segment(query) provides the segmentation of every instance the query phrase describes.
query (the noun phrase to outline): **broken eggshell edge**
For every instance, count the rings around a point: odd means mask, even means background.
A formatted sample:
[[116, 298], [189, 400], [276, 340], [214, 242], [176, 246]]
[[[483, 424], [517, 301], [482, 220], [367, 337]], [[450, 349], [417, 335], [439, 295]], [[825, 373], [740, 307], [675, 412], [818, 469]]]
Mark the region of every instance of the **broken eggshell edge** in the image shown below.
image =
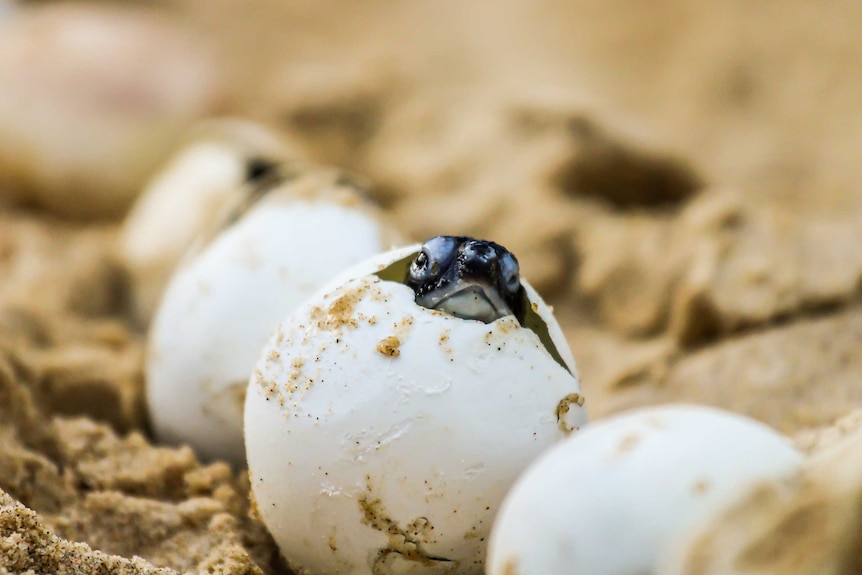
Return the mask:
[[221, 118], [202, 122], [191, 130], [162, 169], [149, 181], [124, 220], [118, 244], [118, 256], [128, 270], [132, 281], [134, 319], [142, 328], [147, 326], [156, 310], [163, 292], [175, 269], [197, 236], [211, 228], [223, 215], [224, 209], [250, 193], [246, 180], [248, 163], [254, 159], [262, 159], [275, 163], [284, 162], [301, 156], [294, 146], [280, 135], [252, 122], [233, 118]]

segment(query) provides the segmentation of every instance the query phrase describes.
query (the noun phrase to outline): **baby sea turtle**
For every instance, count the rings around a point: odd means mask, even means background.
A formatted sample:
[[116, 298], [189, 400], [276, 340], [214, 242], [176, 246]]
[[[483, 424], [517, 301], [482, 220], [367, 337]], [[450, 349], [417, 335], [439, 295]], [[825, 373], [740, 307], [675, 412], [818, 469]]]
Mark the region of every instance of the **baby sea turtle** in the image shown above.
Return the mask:
[[422, 245], [421, 250], [409, 266], [405, 283], [414, 290], [417, 304], [426, 308], [443, 311], [460, 318], [478, 320], [489, 323], [503, 317], [513, 315], [522, 321], [522, 289], [517, 258], [509, 251], [495, 242], [480, 240], [465, 236], [440, 236], [432, 237]]

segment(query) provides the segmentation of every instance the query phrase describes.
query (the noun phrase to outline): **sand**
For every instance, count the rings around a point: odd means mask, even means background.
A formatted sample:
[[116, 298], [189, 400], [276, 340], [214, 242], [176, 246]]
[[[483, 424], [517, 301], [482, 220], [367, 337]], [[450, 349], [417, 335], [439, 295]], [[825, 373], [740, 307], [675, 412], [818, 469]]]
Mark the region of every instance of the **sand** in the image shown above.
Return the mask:
[[[86, 74], [73, 66], [75, 45], [50, 44], [36, 63], [11, 50], [0, 54], [0, 76], [16, 97], [0, 97], [0, 140], [29, 143], [0, 149], [0, 573], [286, 573], [286, 566], [249, 506], [247, 478], [223, 463], [201, 464], [189, 449], [153, 445], [142, 400], [144, 336], [131, 320], [129, 276], [114, 256], [121, 217], [176, 139], [195, 121], [220, 113], [251, 118], [278, 130], [307, 158], [362, 174], [374, 184], [374, 195], [409, 236], [462, 233], [493, 238], [517, 253], [525, 276], [554, 306], [579, 365], [590, 417], [597, 418], [634, 406], [681, 400], [711, 404], [755, 417], [794, 437], [813, 459], [798, 485], [765, 488], [708, 528], [668, 573], [856, 573], [859, 542], [859, 451], [846, 447], [862, 434], [862, 312], [860, 301], [862, 214], [859, 167], [862, 42], [862, 9], [848, 0], [815, 6], [807, 2], [603, 2], [419, 2], [395, 7], [367, 0], [334, 10], [303, 2], [185, 0], [169, 6], [140, 1], [146, 14], [113, 14], [128, 32], [104, 41], [133, 47], [85, 52], [94, 61]], [[1, 23], [0, 38], [25, 54], [44, 49], [37, 39], [57, 26], [102, 22], [103, 3], [59, 7], [48, 4]], [[72, 122], [38, 127], [21, 105], [36, 96], [52, 118], [91, 117], [113, 127], [88, 130]], [[135, 46], [164, 33], [157, 59], [171, 59], [174, 72], [160, 76]], [[132, 76], [91, 70], [127, 70], [130, 61], [140, 62]], [[146, 137], [147, 149], [119, 146]], [[52, 9], [81, 11], [58, 20]], [[143, 130], [139, 116], [160, 129]]]

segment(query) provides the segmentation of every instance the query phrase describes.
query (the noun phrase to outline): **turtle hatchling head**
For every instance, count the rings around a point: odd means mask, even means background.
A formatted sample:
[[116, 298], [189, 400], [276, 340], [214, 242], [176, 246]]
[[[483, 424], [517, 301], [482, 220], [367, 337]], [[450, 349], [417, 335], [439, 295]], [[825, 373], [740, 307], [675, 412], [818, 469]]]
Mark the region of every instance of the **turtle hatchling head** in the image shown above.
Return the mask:
[[417, 304], [427, 308], [442, 311], [461, 318], [477, 320], [489, 323], [508, 315], [520, 316], [521, 288], [518, 262], [514, 255], [502, 246], [496, 243], [463, 236], [436, 236], [423, 243], [421, 250], [409, 266], [405, 283], [414, 290]]

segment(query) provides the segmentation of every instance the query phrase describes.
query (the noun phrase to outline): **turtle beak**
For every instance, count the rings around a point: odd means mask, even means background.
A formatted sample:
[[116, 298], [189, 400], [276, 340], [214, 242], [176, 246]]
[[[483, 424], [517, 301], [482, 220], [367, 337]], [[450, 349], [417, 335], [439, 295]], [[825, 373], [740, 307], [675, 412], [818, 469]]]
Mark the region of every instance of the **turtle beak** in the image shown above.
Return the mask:
[[466, 286], [443, 293], [438, 292], [432, 295], [417, 299], [417, 303], [427, 308], [445, 312], [460, 318], [482, 321], [486, 323], [490, 323], [502, 317], [513, 315], [513, 311], [496, 288], [478, 283], [472, 283]]

